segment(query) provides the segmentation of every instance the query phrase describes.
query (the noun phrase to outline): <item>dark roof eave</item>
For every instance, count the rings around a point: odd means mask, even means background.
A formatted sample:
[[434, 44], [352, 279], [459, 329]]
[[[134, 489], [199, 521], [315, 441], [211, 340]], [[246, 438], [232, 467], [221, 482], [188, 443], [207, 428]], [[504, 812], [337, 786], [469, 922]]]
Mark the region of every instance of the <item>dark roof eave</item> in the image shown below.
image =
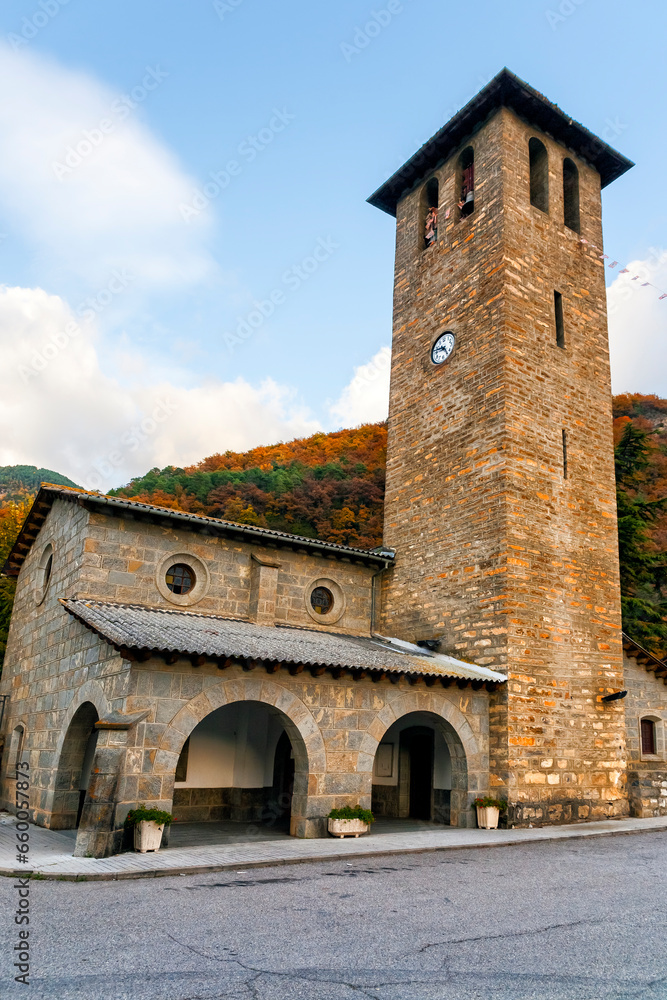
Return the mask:
[[551, 135], [597, 169], [601, 177], [601, 186], [605, 187], [635, 164], [615, 150], [589, 130], [572, 119], [532, 87], [505, 68], [383, 184], [367, 199], [370, 204], [395, 217], [399, 199], [430, 171], [449, 156], [487, 120], [490, 115], [502, 107], [508, 107], [546, 133]]

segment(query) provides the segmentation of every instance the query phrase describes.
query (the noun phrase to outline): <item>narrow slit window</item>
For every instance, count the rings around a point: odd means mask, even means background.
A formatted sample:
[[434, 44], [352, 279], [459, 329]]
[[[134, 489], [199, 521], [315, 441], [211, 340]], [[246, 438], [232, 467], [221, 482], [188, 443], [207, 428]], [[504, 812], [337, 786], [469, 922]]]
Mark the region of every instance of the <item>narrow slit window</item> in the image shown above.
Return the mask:
[[424, 187], [422, 194], [421, 216], [422, 248], [425, 249], [433, 245], [437, 240], [439, 196], [439, 183], [436, 177], [432, 177]]
[[474, 210], [474, 185], [475, 181], [474, 172], [474, 151], [472, 147], [467, 147], [461, 155], [459, 162], [460, 188], [460, 194], [458, 204], [461, 218], [468, 217]]
[[529, 140], [530, 191], [530, 204], [548, 214], [548, 156], [546, 148], [540, 140], [534, 137]]
[[565, 338], [562, 295], [559, 291], [554, 291], [554, 308], [556, 332], [556, 342], [558, 347], [565, 348]]
[[562, 431], [562, 442], [563, 464], [563, 474], [564, 478], [568, 478], [568, 451], [567, 432], [564, 428]]
[[563, 188], [564, 210], [564, 225], [580, 234], [579, 177], [578, 170], [572, 159], [566, 158], [563, 162]]
[[641, 744], [642, 754], [652, 755], [656, 755], [656, 745], [655, 722], [650, 719], [641, 719]]

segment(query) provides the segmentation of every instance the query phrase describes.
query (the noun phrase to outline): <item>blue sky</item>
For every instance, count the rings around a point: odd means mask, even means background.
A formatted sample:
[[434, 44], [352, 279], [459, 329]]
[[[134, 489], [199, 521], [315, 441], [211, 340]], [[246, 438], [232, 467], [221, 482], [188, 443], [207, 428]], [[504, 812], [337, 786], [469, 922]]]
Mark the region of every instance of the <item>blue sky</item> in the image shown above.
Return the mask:
[[[0, 464], [25, 462], [53, 467], [92, 487], [115, 485], [155, 464], [187, 464], [218, 450], [247, 447], [385, 415], [393, 264], [393, 220], [365, 203], [367, 196], [505, 64], [638, 164], [604, 193], [605, 250], [625, 263], [633, 262], [667, 291], [664, 80], [667, 9], [653, 2], [638, 16], [621, 0], [481, 1], [467, 8], [434, 0], [340, 0], [335, 4], [254, 0], [94, 0], [5, 0], [0, 13], [0, 167], [0, 344], [6, 360], [0, 411]], [[619, 277], [610, 294], [615, 389], [667, 394], [664, 340], [667, 303], [625, 286]], [[246, 340], [233, 336], [258, 301], [266, 314]], [[317, 266], [310, 274], [301, 266], [319, 246]]]

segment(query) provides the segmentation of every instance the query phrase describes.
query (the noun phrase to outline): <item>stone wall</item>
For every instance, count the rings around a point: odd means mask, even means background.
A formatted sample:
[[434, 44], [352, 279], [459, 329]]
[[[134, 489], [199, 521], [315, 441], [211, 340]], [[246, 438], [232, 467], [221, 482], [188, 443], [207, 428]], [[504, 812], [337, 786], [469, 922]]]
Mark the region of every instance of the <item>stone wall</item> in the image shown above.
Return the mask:
[[[132, 665], [131, 691], [125, 706], [128, 713], [148, 711], [148, 717], [129, 732], [126, 770], [118, 795], [124, 813], [137, 801], [169, 809], [174, 801], [174, 775], [181, 747], [196, 725], [214, 710], [235, 701], [260, 701], [279, 710], [294, 750], [295, 772], [291, 832], [298, 836], [324, 836], [326, 815], [334, 807], [358, 804], [370, 809], [373, 761], [378, 743], [395, 720], [411, 712], [433, 712], [441, 721], [453, 760], [464, 760], [466, 775], [457, 767], [458, 783], [451, 793], [451, 825], [474, 826], [471, 800], [488, 788], [488, 694], [483, 691], [400, 682], [311, 677], [307, 671], [292, 676], [286, 669], [269, 676], [260, 668], [247, 673], [235, 665], [222, 672], [212, 664], [195, 668], [186, 660], [168, 666], [159, 659]], [[182, 800], [183, 789], [178, 788], [176, 801], [190, 807]]]
[[[623, 703], [602, 704], [601, 695], [623, 687], [610, 384], [603, 266], [597, 254], [563, 223], [562, 163], [567, 155], [576, 161], [580, 178], [581, 237], [601, 247], [600, 175], [549, 137], [502, 108], [465, 143], [475, 151], [475, 207], [472, 216], [459, 220], [455, 186], [459, 151], [435, 171], [440, 187], [438, 242], [423, 250], [419, 187], [405, 195], [398, 205], [393, 339], [384, 542], [397, 550], [396, 565], [383, 584], [383, 629], [407, 639], [440, 637], [443, 651], [508, 672], [509, 680], [492, 699], [491, 783], [510, 798], [510, 825], [585, 820], [626, 813]], [[540, 137], [549, 155], [549, 215], [529, 203], [528, 139]], [[446, 363], [435, 367], [430, 360], [431, 345], [445, 329], [457, 335], [456, 349]], [[563, 294], [565, 347], [557, 346], [553, 292]], [[567, 432], [568, 476], [563, 463], [563, 430]]]
[[[97, 599], [162, 607], [184, 607], [190, 610], [239, 618], [257, 617], [258, 596], [251, 593], [251, 584], [259, 559], [278, 567], [272, 595], [273, 621], [313, 628], [335, 624], [336, 631], [366, 635], [370, 631], [371, 579], [375, 570], [349, 561], [282, 549], [266, 549], [262, 546], [201, 533], [165, 522], [160, 525], [129, 517], [123, 512], [123, 517], [91, 512], [84, 548], [79, 596], [93, 596]], [[171, 562], [185, 562], [189, 559], [204, 586], [194, 599], [177, 599], [159, 584]], [[325, 618], [309, 613], [308, 591], [317, 580], [331, 581], [340, 588], [344, 604], [343, 614], [338, 618], [339, 606], [335, 606], [331, 617]], [[262, 601], [262, 624], [270, 624]]]
[[[625, 702], [625, 713], [627, 728], [628, 780], [628, 792], [631, 816], [648, 817], [667, 815], [667, 687], [663, 680], [640, 664], [631, 656], [624, 654], [625, 677], [624, 686], [628, 692]], [[655, 722], [656, 755], [646, 755], [642, 753], [640, 733], [640, 721], [644, 717]]]
[[[19, 575], [0, 692], [10, 695], [2, 728], [10, 736], [19, 724], [25, 728], [23, 757], [30, 765], [32, 815], [36, 823], [48, 826], [52, 815], [57, 773], [66, 732], [77, 708], [89, 700], [100, 716], [121, 707], [127, 694], [129, 667], [112, 648], [74, 621], [59, 603], [59, 598], [81, 593], [81, 569], [89, 513], [68, 502], [57, 500], [48, 515]], [[14, 782], [10, 770], [15, 763], [6, 752], [3, 756], [0, 786], [0, 801], [4, 808], [14, 808]], [[46, 593], [40, 602], [42, 573], [40, 561], [47, 544], [54, 546], [53, 568]]]

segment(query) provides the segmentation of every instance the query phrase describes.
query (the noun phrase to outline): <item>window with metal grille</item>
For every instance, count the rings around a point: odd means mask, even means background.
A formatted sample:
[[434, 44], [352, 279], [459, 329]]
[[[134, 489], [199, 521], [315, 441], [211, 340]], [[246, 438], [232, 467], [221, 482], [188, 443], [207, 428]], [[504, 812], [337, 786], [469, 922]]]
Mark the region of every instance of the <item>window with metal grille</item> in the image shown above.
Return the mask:
[[640, 725], [641, 729], [641, 748], [642, 754], [652, 755], [656, 755], [656, 742], [655, 723], [652, 719], [641, 719]]
[[184, 564], [174, 564], [169, 569], [166, 574], [165, 580], [168, 588], [175, 594], [184, 595], [190, 592], [194, 587], [196, 580], [195, 574], [191, 567]]
[[328, 589], [324, 587], [316, 587], [311, 594], [311, 606], [316, 613], [324, 615], [330, 612], [334, 603], [333, 593]]

